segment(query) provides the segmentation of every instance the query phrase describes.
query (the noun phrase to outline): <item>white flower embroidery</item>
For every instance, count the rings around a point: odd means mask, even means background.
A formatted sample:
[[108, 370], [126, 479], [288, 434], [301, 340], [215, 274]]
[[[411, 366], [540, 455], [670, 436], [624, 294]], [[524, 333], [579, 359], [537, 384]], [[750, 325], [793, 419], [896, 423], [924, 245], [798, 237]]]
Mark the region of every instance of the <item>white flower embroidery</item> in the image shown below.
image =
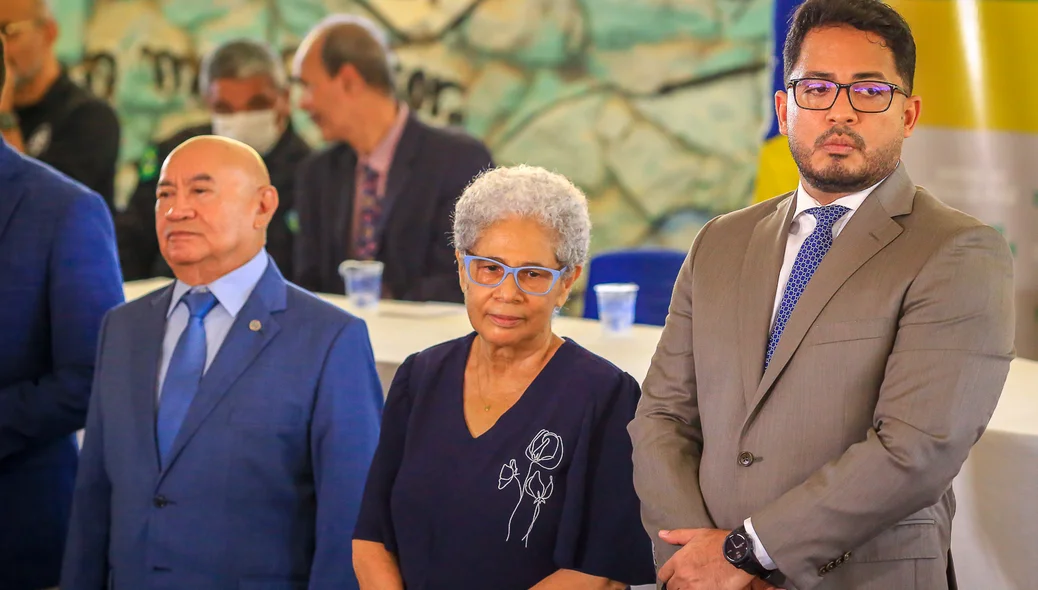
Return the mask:
[[519, 489], [519, 499], [509, 519], [506, 538], [506, 542], [510, 541], [512, 521], [525, 496], [533, 498], [534, 508], [532, 519], [525, 536], [523, 538], [524, 546], [528, 546], [529, 538], [535, 523], [539, 516], [541, 505], [545, 504], [552, 493], [554, 486], [554, 476], [548, 476], [548, 484], [544, 484], [540, 469], [550, 471], [555, 469], [561, 464], [564, 454], [564, 446], [561, 437], [545, 429], [541, 429], [526, 448], [525, 454], [531, 463], [526, 478], [520, 482], [523, 475], [519, 472], [515, 458], [502, 466], [499, 476], [498, 489], [503, 490], [515, 481]]

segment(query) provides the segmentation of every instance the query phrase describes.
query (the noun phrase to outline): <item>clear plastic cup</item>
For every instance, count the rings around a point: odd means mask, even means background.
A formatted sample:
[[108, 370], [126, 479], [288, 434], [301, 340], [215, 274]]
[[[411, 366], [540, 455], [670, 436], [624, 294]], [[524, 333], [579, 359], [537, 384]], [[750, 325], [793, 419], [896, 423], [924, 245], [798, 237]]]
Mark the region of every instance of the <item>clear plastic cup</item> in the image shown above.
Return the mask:
[[349, 302], [358, 309], [371, 310], [377, 308], [381, 296], [382, 284], [383, 263], [379, 261], [357, 260], [346, 260], [340, 264], [338, 271], [345, 283], [345, 289]]
[[602, 283], [594, 286], [598, 305], [599, 319], [606, 335], [621, 335], [629, 332], [634, 322], [638, 285], [631, 283]]

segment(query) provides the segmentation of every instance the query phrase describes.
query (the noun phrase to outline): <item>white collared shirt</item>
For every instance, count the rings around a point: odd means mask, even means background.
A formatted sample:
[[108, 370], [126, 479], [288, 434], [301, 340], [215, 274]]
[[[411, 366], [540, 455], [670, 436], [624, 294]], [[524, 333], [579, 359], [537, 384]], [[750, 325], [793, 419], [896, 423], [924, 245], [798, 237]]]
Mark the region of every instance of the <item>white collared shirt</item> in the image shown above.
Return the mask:
[[206, 333], [206, 358], [205, 371], [210, 366], [230, 330], [237, 315], [243, 307], [266, 270], [270, 260], [264, 248], [255, 257], [245, 264], [207, 285], [192, 287], [178, 280], [174, 285], [164, 334], [157, 386], [157, 396], [161, 396], [161, 391], [171, 358], [177, 343], [189, 320], [189, 312], [186, 304], [181, 300], [184, 294], [190, 291], [210, 290], [217, 299], [217, 304], [206, 316], [203, 322]]
[[[796, 201], [794, 215], [790, 226], [782, 265], [779, 273], [779, 277], [770, 325], [773, 326], [795, 259], [807, 238], [815, 229], [818, 221], [811, 215], [804, 212], [809, 209], [822, 206], [805, 191], [801, 182], [795, 196]], [[849, 212], [836, 221], [832, 227], [834, 241], [852, 217], [865, 200], [882, 182], [880, 182], [862, 191], [845, 196], [835, 200], [830, 204], [839, 205], [848, 208]]]

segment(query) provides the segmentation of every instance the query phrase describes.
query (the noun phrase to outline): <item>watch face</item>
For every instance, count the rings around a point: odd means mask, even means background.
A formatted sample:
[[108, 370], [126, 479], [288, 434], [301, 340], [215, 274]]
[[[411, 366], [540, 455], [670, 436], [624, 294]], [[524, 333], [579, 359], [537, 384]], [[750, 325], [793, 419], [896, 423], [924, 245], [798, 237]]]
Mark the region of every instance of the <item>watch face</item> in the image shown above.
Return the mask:
[[727, 538], [724, 548], [726, 557], [729, 562], [737, 564], [743, 562], [747, 557], [750, 550], [750, 546], [747, 538], [740, 533], [734, 533]]

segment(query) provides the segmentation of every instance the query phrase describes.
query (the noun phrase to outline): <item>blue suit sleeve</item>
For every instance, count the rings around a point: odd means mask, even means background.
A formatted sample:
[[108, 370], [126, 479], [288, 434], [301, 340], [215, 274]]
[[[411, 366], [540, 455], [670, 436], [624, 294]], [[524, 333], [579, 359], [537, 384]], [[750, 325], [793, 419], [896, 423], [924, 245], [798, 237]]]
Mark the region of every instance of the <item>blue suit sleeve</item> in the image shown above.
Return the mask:
[[354, 539], [382, 543], [390, 553], [398, 553], [390, 507], [390, 495], [403, 458], [407, 427], [410, 416], [412, 403], [409, 388], [411, 372], [415, 355], [411, 355], [397, 370], [386, 401], [379, 442], [368, 477], [357, 525], [354, 534]]
[[[633, 483], [632, 443], [625, 427], [633, 418], [640, 394], [639, 386], [631, 376], [623, 373], [611, 393], [604, 395], [587, 430], [587, 444], [581, 446], [570, 470], [566, 503], [564, 507], [557, 539], [555, 560], [558, 567], [633, 585], [652, 584], [656, 579], [651, 542], [641, 525], [639, 502]], [[574, 469], [579, 462], [584, 469]]]
[[97, 338], [101, 321], [106, 312], [123, 301], [124, 297], [111, 216], [104, 202], [92, 193], [81, 193], [68, 207], [56, 229], [49, 270], [50, 336], [53, 363], [51, 372], [36, 380], [19, 382], [0, 389], [0, 461], [30, 446], [72, 434], [84, 426], [93, 375]]
[[[100, 590], [107, 587], [111, 491], [111, 484], [105, 465], [103, 450], [103, 421], [100, 395], [94, 395], [89, 407], [84, 444], [79, 463], [68, 536], [61, 573], [61, 587], [65, 590]], [[103, 371], [105, 338], [107, 317], [101, 331], [97, 359], [97, 372], [95, 378], [95, 393]]]
[[317, 503], [316, 544], [309, 588], [313, 590], [338, 590], [358, 588], [352, 564], [352, 538], [367, 474], [378, 440], [383, 397], [366, 326], [362, 320], [352, 319], [338, 336], [326, 358], [314, 408], [311, 442]]

